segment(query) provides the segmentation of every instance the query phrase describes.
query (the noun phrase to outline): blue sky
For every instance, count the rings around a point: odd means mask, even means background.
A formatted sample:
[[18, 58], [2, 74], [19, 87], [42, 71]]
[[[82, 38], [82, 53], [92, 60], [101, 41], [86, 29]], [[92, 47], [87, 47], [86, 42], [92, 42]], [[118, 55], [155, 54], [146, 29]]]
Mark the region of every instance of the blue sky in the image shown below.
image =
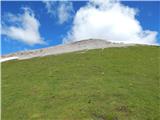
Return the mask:
[[[42, 43], [34, 41], [36, 42], [29, 44], [23, 40], [20, 39], [20, 37], [18, 41], [15, 37], [11, 37], [14, 35], [9, 35], [8, 31], [1, 35], [1, 53], [4, 54], [12, 53], [18, 51], [42, 48], [55, 45], [62, 44], [64, 38], [71, 39], [90, 37], [88, 34], [82, 35], [83, 31], [81, 31], [81, 28], [77, 28], [77, 24], [81, 23], [80, 21], [83, 12], [79, 9], [84, 7], [89, 2], [85, 1], [78, 1], [70, 2], [69, 5], [66, 1], [65, 3], [59, 2], [54, 2], [51, 7], [51, 11], [50, 12], [48, 7], [47, 9], [46, 3], [38, 1], [37, 2], [25, 1], [21, 2], [17, 1], [8, 2], [10, 1], [2, 1], [1, 4], [1, 14], [2, 23], [5, 23], [7, 30], [13, 26], [16, 26], [16, 23], [12, 20], [12, 22], [9, 21], [6, 16], [11, 13], [12, 17], [16, 16], [17, 19], [19, 16], [24, 14], [24, 9], [22, 8], [26, 8], [34, 14], [34, 19], [36, 19], [39, 23], [38, 30], [36, 31], [40, 34], [36, 36], [38, 36], [45, 42], [41, 44]], [[150, 1], [151, 2], [137, 1], [124, 1], [119, 4], [127, 6], [130, 8], [133, 8], [137, 11], [134, 20], [139, 21], [140, 25], [136, 22], [135, 22], [137, 26], [135, 29], [139, 29], [139, 26], [145, 30], [155, 31], [156, 33], [156, 43], [160, 43], [160, 30], [159, 26], [160, 24], [158, 23], [160, 20], [159, 16], [160, 16], [158, 11], [160, 4], [160, 2]], [[64, 9], [58, 9], [58, 8], [64, 6], [65, 9], [67, 5], [71, 7], [68, 8], [67, 18], [63, 12]], [[79, 34], [73, 30], [71, 30], [75, 27], [79, 30]], [[99, 31], [93, 31], [97, 33], [102, 30], [102, 29], [95, 29]], [[75, 16], [79, 11], [79, 16], [75, 17]], [[85, 29], [91, 30], [90, 26]], [[148, 38], [146, 39], [149, 41], [148, 39], [155, 39], [155, 38], [151, 37], [153, 38]], [[132, 13], [131, 9], [127, 14]], [[113, 35], [118, 35], [114, 32], [113, 31]], [[100, 4], [95, 3], [92, 6], [93, 7], [95, 4], [98, 5]], [[2, 24], [2, 32], [4, 28]], [[72, 33], [69, 37], [68, 33]], [[87, 16], [88, 15], [90, 13], [86, 12]], [[123, 39], [126, 38], [124, 33], [124, 35]], [[135, 36], [132, 36], [136, 38], [137, 37], [134, 33]], [[9, 17], [9, 19], [13, 19], [13, 18]], [[113, 38], [109, 36], [111, 40]], [[87, 8], [88, 10], [91, 9], [91, 8]], [[83, 26], [85, 24], [82, 24], [82, 28]], [[18, 26], [16, 27], [22, 27], [20, 26], [22, 25]], [[105, 35], [102, 35], [102, 39], [103, 37]], [[133, 15], [134, 17], [134, 13], [133, 11]], [[143, 31], [141, 30], [141, 32], [145, 32]], [[139, 39], [137, 38], [137, 42]], [[129, 23], [128, 25], [125, 26], [129, 26]], [[132, 27], [129, 28], [132, 29]], [[146, 40], [145, 37], [144, 40]], [[61, 12], [59, 11], [62, 10]], [[105, 12], [107, 11], [106, 9]], [[59, 15], [61, 14], [62, 16]], [[88, 20], [87, 18], [86, 21]], [[72, 21], [74, 20], [75, 22]], [[133, 32], [132, 30], [131, 33]], [[148, 33], [151, 34], [153, 33]], [[28, 37], [27, 35], [26, 38]]]

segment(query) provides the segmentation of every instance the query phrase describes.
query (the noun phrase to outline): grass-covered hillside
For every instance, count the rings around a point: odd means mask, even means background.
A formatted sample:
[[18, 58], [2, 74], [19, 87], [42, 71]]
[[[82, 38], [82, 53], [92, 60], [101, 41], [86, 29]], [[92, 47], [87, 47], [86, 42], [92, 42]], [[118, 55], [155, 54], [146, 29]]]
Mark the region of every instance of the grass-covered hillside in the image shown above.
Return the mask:
[[2, 120], [159, 120], [160, 91], [159, 68], [160, 59], [159, 58], [160, 48], [152, 46], [135, 46], [137, 47], [117, 48], [111, 48], [86, 51], [87, 52], [78, 52], [65, 54], [54, 56], [50, 56], [25, 60], [15, 60], [2, 63]]

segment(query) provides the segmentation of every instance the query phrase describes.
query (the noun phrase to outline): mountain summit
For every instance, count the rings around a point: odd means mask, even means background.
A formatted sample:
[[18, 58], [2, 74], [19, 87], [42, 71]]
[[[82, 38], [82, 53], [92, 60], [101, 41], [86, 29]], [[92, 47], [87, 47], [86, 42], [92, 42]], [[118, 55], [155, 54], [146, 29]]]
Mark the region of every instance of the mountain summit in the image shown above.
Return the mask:
[[66, 44], [59, 45], [46, 48], [39, 49], [35, 50], [24, 51], [11, 54], [6, 55], [1, 58], [10, 58], [8, 57], [15, 59], [27, 59], [35, 57], [41, 57], [49, 55], [54, 55], [66, 53], [78, 51], [80, 51], [94, 49], [98, 49], [102, 48], [102, 49], [110, 47], [123, 47], [135, 45], [133, 44], [115, 43], [113, 43], [105, 40], [95, 39], [86, 39], [88, 40], [84, 40], [73, 42]]

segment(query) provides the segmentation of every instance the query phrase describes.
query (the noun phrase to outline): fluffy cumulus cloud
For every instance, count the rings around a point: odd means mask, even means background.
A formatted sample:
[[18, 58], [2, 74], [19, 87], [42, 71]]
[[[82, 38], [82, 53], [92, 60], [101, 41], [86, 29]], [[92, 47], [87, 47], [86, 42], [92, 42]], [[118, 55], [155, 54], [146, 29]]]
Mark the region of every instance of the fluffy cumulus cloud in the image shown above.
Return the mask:
[[56, 17], [58, 19], [58, 23], [60, 24], [64, 24], [66, 22], [71, 19], [73, 12], [74, 12], [72, 2], [66, 1], [58, 1], [60, 2], [52, 1], [43, 1], [43, 3], [44, 3], [48, 13], [52, 16]]
[[155, 44], [156, 42], [157, 31], [143, 30], [143, 29], [139, 21], [136, 19], [137, 11], [136, 9], [128, 7], [123, 5], [119, 2], [115, 1], [103, 0], [92, 0], [85, 6], [80, 8], [77, 12], [74, 18], [72, 29], [68, 32], [67, 36], [63, 39], [64, 43], [73, 41], [77, 41], [85, 39], [94, 38], [102, 39], [114, 42], [134, 43], [147, 44]]
[[40, 24], [38, 20], [36, 19], [34, 14], [32, 10], [28, 8], [23, 8], [24, 12], [23, 14], [14, 15], [10, 13], [7, 14], [2, 21], [2, 32], [1, 30], [2, 35], [5, 35], [11, 38], [12, 39], [21, 41], [30, 45], [39, 44], [43, 44], [44, 42], [40, 35], [39, 30]]

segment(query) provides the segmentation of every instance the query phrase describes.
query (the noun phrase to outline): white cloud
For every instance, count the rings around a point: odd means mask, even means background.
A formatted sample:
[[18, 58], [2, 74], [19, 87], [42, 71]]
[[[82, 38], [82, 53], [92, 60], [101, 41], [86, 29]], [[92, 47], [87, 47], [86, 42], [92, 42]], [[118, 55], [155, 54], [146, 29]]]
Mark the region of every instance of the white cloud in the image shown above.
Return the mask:
[[59, 6], [58, 11], [58, 15], [59, 23], [62, 24], [69, 20], [71, 17], [71, 13], [72, 15], [73, 9], [72, 2], [61, 2], [61, 4]]
[[72, 28], [68, 33], [68, 35], [63, 39], [64, 43], [66, 42], [75, 41], [92, 38], [104, 39], [113, 42], [136, 43], [145, 44], [155, 44], [156, 42], [157, 31], [144, 30], [140, 24], [140, 22], [136, 19], [137, 11], [136, 9], [125, 6], [118, 2], [106, 0], [92, 0], [85, 6], [80, 8], [77, 12], [74, 18], [74, 22]]
[[55, 3], [54, 5], [55, 2], [51, 1], [43, 1], [43, 3], [44, 3], [48, 13], [52, 15], [56, 14], [55, 13], [55, 9], [54, 11], [55, 6], [54, 8]]
[[[10, 13], [5, 17], [4, 21], [2, 21], [3, 25], [2, 23], [2, 35], [5, 35], [15, 40], [18, 40], [26, 43], [30, 45], [39, 44], [43, 44], [44, 42], [40, 35], [39, 30], [40, 24], [38, 20], [36, 19], [32, 10], [28, 8], [23, 8], [24, 12], [23, 14], [14, 15]], [[8, 22], [10, 25], [4, 23]]]
[[68, 21], [72, 16], [73, 11], [73, 7], [72, 2], [66, 1], [58, 1], [60, 2], [52, 1], [43, 1], [43, 3], [44, 3], [48, 13], [53, 16], [57, 18], [58, 19], [58, 23], [61, 24], [62, 24]]

